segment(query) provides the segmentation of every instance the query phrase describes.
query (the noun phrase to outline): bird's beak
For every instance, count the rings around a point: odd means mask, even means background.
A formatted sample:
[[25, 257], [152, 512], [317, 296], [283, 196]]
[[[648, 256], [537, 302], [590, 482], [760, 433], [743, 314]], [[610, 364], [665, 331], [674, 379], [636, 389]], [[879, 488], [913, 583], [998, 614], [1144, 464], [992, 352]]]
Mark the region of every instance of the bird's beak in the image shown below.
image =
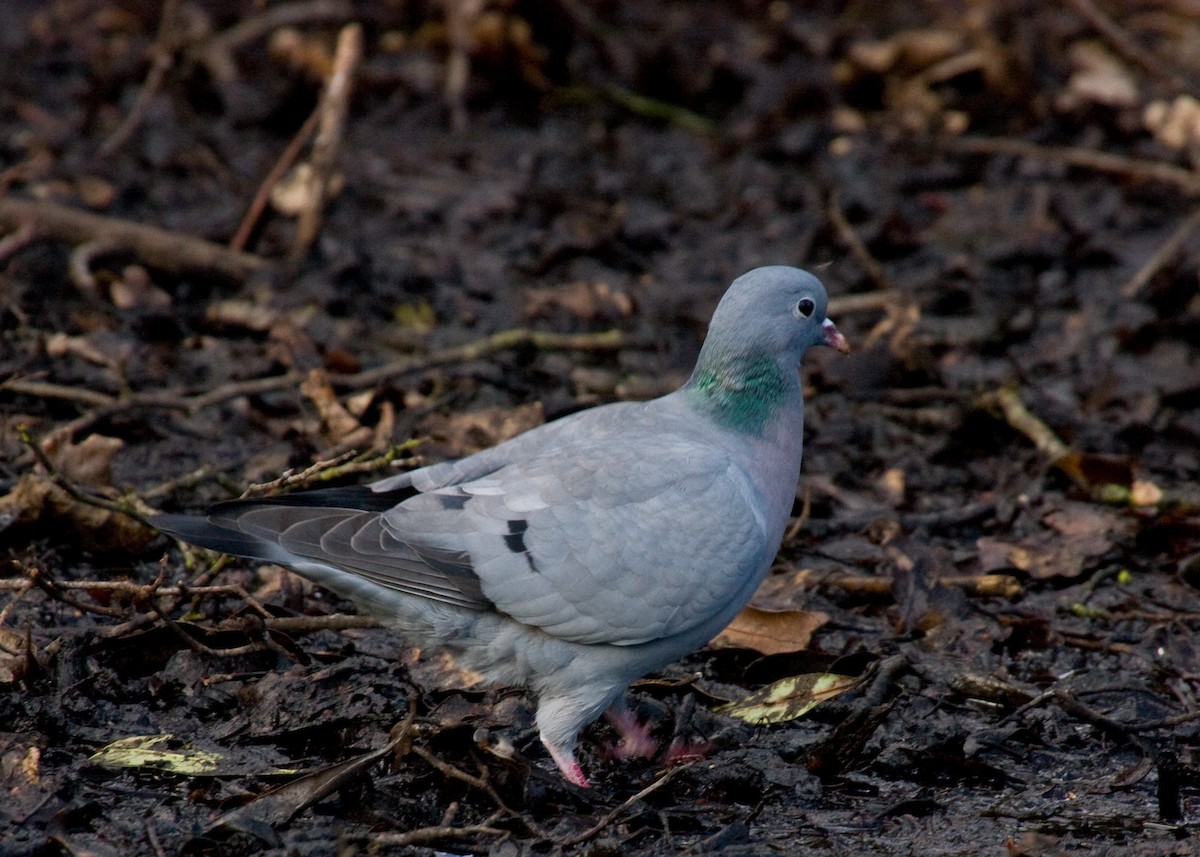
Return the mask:
[[844, 354], [848, 354], [851, 349], [846, 339], [838, 330], [833, 321], [827, 319], [823, 322], [824, 338], [822, 343]]

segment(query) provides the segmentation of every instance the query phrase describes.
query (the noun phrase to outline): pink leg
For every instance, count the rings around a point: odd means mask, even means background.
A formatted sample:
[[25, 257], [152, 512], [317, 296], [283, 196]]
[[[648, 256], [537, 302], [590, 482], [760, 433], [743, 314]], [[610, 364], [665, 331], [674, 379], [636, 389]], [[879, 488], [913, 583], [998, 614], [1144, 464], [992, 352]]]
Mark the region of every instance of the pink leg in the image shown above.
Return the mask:
[[590, 788], [589, 783], [571, 750], [547, 745], [549, 752], [565, 779], [577, 786], [584, 788]]
[[624, 700], [619, 700], [606, 710], [605, 716], [608, 721], [620, 735], [620, 740], [614, 751], [616, 757], [623, 760], [652, 757], [658, 748], [658, 743], [650, 734], [650, 727], [639, 722], [635, 716], [626, 706]]

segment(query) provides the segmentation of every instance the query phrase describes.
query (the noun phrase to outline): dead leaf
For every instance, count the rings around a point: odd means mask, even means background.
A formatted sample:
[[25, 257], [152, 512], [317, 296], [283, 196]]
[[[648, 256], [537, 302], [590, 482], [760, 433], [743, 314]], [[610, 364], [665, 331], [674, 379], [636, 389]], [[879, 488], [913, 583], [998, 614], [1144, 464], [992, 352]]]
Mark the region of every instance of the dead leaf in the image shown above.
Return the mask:
[[1143, 113], [1143, 122], [1146, 128], [1152, 132], [1156, 140], [1166, 146], [1177, 151], [1200, 143], [1200, 101], [1190, 95], [1178, 95], [1171, 103], [1160, 100], [1153, 101], [1147, 105]]
[[418, 427], [418, 434], [427, 438], [422, 452], [448, 458], [461, 458], [492, 446], [542, 424], [544, 420], [544, 411], [540, 401], [515, 407], [494, 407], [450, 415], [431, 414], [422, 420]]
[[862, 683], [862, 678], [831, 673], [814, 673], [789, 677], [773, 683], [751, 694], [740, 701], [715, 709], [752, 724], [761, 725], [784, 722], [797, 719], [810, 711], [820, 703], [852, 689]]
[[69, 434], [57, 429], [41, 440], [41, 448], [56, 470], [69, 483], [76, 486], [97, 488], [110, 487], [112, 483], [111, 461], [114, 455], [124, 446], [124, 442], [117, 438], [94, 434], [90, 434], [78, 443], [74, 442]]
[[244, 329], [257, 332], [264, 332], [270, 329], [280, 317], [280, 313], [274, 309], [243, 299], [230, 299], [209, 304], [205, 314], [206, 321], [212, 324]]
[[88, 761], [104, 767], [119, 768], [152, 769], [187, 776], [243, 776], [247, 774], [284, 776], [298, 773], [297, 769], [287, 768], [247, 769], [246, 753], [231, 754], [210, 750], [202, 750], [170, 733], [154, 735], [132, 736], [113, 741], [91, 756]]
[[329, 445], [344, 444], [350, 434], [363, 428], [359, 422], [339, 401], [324, 370], [313, 369], [301, 385], [300, 390], [317, 408], [320, 418], [320, 432], [323, 440]]
[[0, 626], [0, 685], [10, 685], [21, 679], [25, 674], [28, 663], [26, 655], [28, 644], [25, 636], [9, 628]]
[[84, 549], [99, 552], [118, 551], [137, 553], [158, 535], [155, 531], [120, 513], [78, 501], [66, 491], [45, 476], [30, 473], [23, 476], [12, 491], [0, 498], [0, 517], [6, 531], [21, 527], [54, 528], [67, 531]]
[[562, 286], [547, 288], [534, 288], [526, 290], [527, 301], [524, 313], [526, 318], [548, 317], [555, 309], [560, 308], [583, 320], [614, 320], [630, 316], [634, 308], [632, 300], [626, 292], [614, 289], [608, 283], [576, 281]]
[[1109, 551], [1117, 539], [1129, 534], [1132, 523], [1113, 510], [1092, 504], [1067, 502], [1046, 513], [1041, 519], [1044, 529], [1018, 541], [984, 537], [977, 540], [981, 570], [987, 572], [1008, 567], [1020, 569], [1036, 579], [1077, 576], [1088, 561]]
[[42, 749], [31, 743], [31, 738], [9, 733], [0, 735], [0, 792], [4, 797], [4, 809], [6, 818], [11, 819], [29, 818], [43, 803], [58, 784], [42, 776]]
[[1061, 110], [1070, 110], [1089, 104], [1098, 104], [1110, 107], [1126, 108], [1136, 106], [1138, 102], [1138, 93], [1136, 80], [1127, 67], [1099, 41], [1085, 39], [1070, 46], [1069, 55], [1075, 69], [1068, 81], [1066, 89], [1058, 98], [1057, 105]]
[[735, 647], [752, 649], [766, 655], [798, 651], [807, 648], [815, 631], [828, 622], [829, 618], [825, 613], [795, 610], [766, 610], [750, 605], [740, 612], [729, 625], [709, 644], [718, 647]]

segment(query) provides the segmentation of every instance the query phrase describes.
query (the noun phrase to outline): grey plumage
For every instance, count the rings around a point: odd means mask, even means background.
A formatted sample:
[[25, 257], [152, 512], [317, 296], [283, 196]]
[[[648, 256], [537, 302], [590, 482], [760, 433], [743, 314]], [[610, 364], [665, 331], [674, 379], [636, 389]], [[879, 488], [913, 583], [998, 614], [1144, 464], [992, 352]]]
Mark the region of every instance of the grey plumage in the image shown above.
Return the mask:
[[801, 459], [803, 410], [798, 364], [806, 348], [823, 343], [845, 350], [845, 341], [825, 316], [826, 292], [816, 277], [792, 267], [757, 268], [735, 281], [718, 306], [694, 373], [682, 389], [653, 401], [599, 406], [542, 426], [484, 452], [359, 486], [219, 504], [203, 516], [162, 515], [153, 520], [162, 531], [185, 541], [239, 556], [279, 563], [354, 600], [422, 645], [440, 645], [496, 683], [526, 685], [537, 695], [540, 736], [565, 777], [581, 786], [587, 783], [573, 755], [578, 731], [607, 709], [618, 724], [628, 723], [622, 699], [629, 682], [696, 649], [720, 631], [750, 599], [778, 549], [792, 504]]

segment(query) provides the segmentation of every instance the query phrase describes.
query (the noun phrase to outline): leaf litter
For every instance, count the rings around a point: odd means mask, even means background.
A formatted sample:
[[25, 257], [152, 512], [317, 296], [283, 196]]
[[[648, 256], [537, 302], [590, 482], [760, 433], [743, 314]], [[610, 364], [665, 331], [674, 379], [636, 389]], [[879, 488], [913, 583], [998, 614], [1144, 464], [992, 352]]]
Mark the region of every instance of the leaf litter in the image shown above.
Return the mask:
[[[327, 853], [335, 840], [480, 853], [726, 851], [1017, 853], [1189, 854], [1196, 805], [1195, 714], [1200, 537], [1195, 202], [1186, 79], [1195, 76], [1196, 20], [1172, 6], [1149, 18], [1127, 5], [814, 8], [564, 3], [363, 9], [349, 3], [277, 5], [255, 10], [167, 3], [179, 16], [68, 2], [3, 7], [12, 61], [0, 69], [0, 96], [15, 129], [0, 151], [6, 194], [0, 201], [0, 531], [7, 569], [0, 608], [1, 835], [17, 849], [136, 853], [207, 852], [241, 841], [265, 852]], [[522, 696], [478, 687], [288, 573], [174, 551], [122, 511], [195, 508], [226, 497], [356, 480], [472, 451], [598, 400], [661, 394], [685, 378], [713, 302], [728, 279], [764, 261], [809, 264], [831, 285], [838, 323], [861, 348], [846, 361], [811, 360], [804, 479], [776, 575], [725, 639], [636, 686], [634, 702], [666, 752], [627, 764], [607, 756], [613, 736], [600, 724], [583, 741], [600, 782], [586, 804], [545, 772]], [[229, 776], [90, 766], [88, 758], [124, 736], [166, 736], [232, 761]], [[285, 217], [269, 208], [270, 194], [297, 162], [308, 171]], [[314, 771], [278, 793], [259, 774], [273, 767]], [[751, 706], [758, 727], [710, 707], [734, 699]]]

